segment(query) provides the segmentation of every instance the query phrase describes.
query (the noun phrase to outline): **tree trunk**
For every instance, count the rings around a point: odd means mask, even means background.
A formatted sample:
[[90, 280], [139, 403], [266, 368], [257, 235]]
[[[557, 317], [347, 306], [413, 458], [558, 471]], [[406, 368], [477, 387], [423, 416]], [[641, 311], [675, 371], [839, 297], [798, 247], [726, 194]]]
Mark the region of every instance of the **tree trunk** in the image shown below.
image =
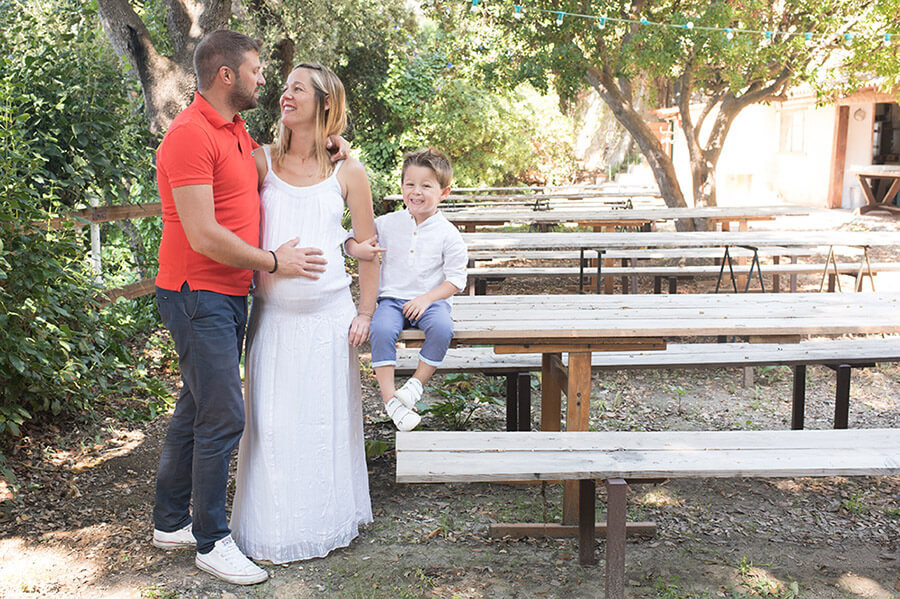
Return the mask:
[[168, 35], [173, 51], [171, 56], [162, 56], [154, 45], [149, 31], [127, 0], [98, 0], [98, 7], [102, 24], [113, 47], [119, 56], [131, 64], [141, 84], [150, 131], [157, 134], [165, 130], [171, 121], [190, 101], [195, 85], [192, 60], [195, 45], [209, 32], [226, 26], [231, 10], [231, 0], [166, 0], [168, 9], [167, 13]]
[[[626, 98], [610, 75], [592, 66], [586, 66], [586, 79], [591, 84], [611, 110], [616, 118], [633, 138], [651, 167], [663, 198], [668, 207], [679, 208], [686, 207], [686, 203], [677, 179], [673, 163], [659, 141], [640, 114], [634, 110], [630, 101]], [[681, 220], [677, 222], [679, 230], [692, 230], [692, 225]]]
[[[686, 63], [685, 69], [676, 81], [675, 94], [688, 149], [692, 181], [692, 190], [695, 207], [710, 207], [717, 206], [716, 169], [726, 138], [737, 115], [746, 107], [757, 102], [774, 99], [784, 93], [790, 77], [790, 71], [786, 66], [770, 85], [764, 87], [758, 82], [750, 85], [744, 93], [737, 97], [732, 91], [723, 90], [709, 97], [695, 124], [690, 108], [693, 84], [692, 60]], [[705, 147], [700, 141], [700, 132], [704, 121], [715, 109], [715, 117]], [[701, 230], [705, 225], [695, 223], [697, 230]]]

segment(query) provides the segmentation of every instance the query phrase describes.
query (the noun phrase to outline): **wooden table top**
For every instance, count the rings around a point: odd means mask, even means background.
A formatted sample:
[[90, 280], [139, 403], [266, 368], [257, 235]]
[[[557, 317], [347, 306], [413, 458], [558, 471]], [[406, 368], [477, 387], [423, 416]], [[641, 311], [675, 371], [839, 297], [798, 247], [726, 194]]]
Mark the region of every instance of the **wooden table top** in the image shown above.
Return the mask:
[[783, 247], [845, 246], [852, 247], [875, 246], [900, 246], [900, 233], [887, 232], [833, 231], [750, 231], [744, 232], [586, 232], [556, 233], [462, 233], [469, 250], [568, 249], [604, 249], [684, 247], [723, 247], [728, 246]]
[[[565, 340], [573, 342], [595, 339], [674, 337], [694, 338], [723, 335], [754, 336], [780, 336], [900, 333], [900, 293], [828, 293], [645, 295], [537, 295], [515, 296], [456, 296], [453, 301], [455, 341], [461, 344], [536, 343]], [[401, 339], [414, 340], [423, 338], [421, 331], [413, 329], [401, 332]]]
[[886, 177], [891, 178], [893, 177], [900, 178], [900, 165], [863, 165], [861, 166], [855, 166], [851, 167], [851, 172], [858, 175], [873, 177]]
[[547, 210], [534, 210], [526, 208], [469, 208], [444, 211], [446, 218], [455, 224], [469, 224], [507, 222], [546, 223], [573, 222], [619, 222], [623, 221], [646, 222], [660, 222], [680, 219], [761, 220], [773, 219], [777, 216], [801, 216], [809, 214], [809, 209], [797, 206], [741, 207], [681, 208], [611, 210], [598, 207], [580, 207], [574, 201], [572, 206], [557, 206]]

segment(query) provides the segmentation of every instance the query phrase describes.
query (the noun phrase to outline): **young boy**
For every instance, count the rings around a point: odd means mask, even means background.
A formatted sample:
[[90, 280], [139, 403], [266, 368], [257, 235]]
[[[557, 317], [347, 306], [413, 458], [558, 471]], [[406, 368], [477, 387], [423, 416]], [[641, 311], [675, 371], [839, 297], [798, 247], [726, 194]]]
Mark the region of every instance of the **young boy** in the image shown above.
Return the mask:
[[[377, 237], [361, 242], [349, 238], [346, 244], [348, 254], [363, 260], [373, 260], [378, 253], [383, 252], [378, 300], [370, 329], [372, 363], [387, 413], [400, 431], [410, 431], [420, 423], [420, 417], [413, 409], [423, 393], [423, 387], [443, 360], [453, 335], [450, 298], [466, 286], [467, 251], [460, 232], [438, 210], [438, 205], [450, 192], [452, 167], [446, 155], [436, 149], [426, 148], [407, 154], [404, 159], [401, 176], [402, 196], [406, 209], [378, 217], [375, 221]], [[395, 389], [396, 341], [402, 329], [410, 327], [420, 328], [425, 334], [425, 340], [419, 354], [419, 363], [413, 376], [399, 389]]]

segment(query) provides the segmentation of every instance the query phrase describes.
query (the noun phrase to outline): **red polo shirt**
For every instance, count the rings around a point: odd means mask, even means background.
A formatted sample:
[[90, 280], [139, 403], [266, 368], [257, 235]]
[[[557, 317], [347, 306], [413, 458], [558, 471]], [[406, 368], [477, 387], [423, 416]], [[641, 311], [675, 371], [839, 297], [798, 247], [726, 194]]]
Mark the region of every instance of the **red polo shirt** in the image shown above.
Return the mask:
[[244, 126], [244, 120], [237, 114], [231, 122], [225, 120], [198, 92], [192, 104], [174, 118], [157, 151], [157, 176], [163, 214], [163, 229], [159, 252], [159, 269], [155, 284], [160, 288], [178, 291], [186, 281], [192, 290], [207, 290], [230, 295], [247, 295], [252, 278], [252, 271], [227, 266], [194, 251], [187, 240], [173, 200], [172, 188], [190, 185], [212, 185], [216, 220], [247, 243], [258, 247], [260, 213], [256, 167], [251, 151], [259, 146], [250, 137]]

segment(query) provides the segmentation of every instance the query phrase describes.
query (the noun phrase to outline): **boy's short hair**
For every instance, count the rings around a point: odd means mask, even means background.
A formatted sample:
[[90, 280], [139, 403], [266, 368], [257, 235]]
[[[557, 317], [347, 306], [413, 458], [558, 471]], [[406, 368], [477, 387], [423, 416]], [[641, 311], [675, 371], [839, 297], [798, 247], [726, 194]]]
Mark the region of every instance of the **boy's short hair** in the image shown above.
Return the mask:
[[401, 181], [404, 179], [406, 170], [410, 166], [419, 166], [429, 168], [434, 174], [439, 184], [443, 188], [448, 187], [452, 181], [453, 169], [449, 158], [442, 151], [432, 148], [424, 148], [411, 152], [407, 153], [404, 157], [401, 174]]
[[197, 78], [198, 88], [201, 92], [209, 89], [212, 85], [217, 73], [222, 66], [228, 66], [233, 72], [237, 73], [244, 59], [244, 55], [249, 51], [259, 52], [261, 42], [242, 34], [228, 30], [221, 29], [212, 32], [202, 39], [195, 49], [193, 60], [195, 73]]

